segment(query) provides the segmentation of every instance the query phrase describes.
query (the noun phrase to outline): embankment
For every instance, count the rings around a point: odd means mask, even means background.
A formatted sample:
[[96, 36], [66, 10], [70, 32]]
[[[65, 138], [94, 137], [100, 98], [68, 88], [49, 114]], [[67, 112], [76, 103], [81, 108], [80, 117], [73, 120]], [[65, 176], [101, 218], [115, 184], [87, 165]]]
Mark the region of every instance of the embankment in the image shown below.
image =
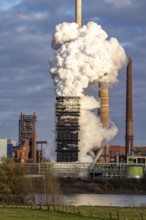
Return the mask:
[[63, 193], [67, 194], [78, 193], [117, 193], [139, 194], [146, 194], [146, 178], [142, 179], [94, 179], [96, 180], [88, 179], [71, 178], [67, 177], [69, 178], [60, 178], [61, 190], [62, 188]]

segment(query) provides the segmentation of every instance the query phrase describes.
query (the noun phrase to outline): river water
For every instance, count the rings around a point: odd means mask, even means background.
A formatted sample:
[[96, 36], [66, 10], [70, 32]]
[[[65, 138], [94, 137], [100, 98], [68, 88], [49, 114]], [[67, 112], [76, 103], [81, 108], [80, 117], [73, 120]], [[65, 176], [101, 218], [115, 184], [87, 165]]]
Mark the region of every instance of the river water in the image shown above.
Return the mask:
[[136, 207], [146, 207], [146, 195], [131, 195], [121, 194], [123, 195], [117, 194], [68, 194], [70, 195], [65, 195], [61, 196], [60, 204], [69, 205], [79, 206], [81, 205], [100, 206], [118, 206], [122, 207], [126, 206], [131, 207], [135, 206]]

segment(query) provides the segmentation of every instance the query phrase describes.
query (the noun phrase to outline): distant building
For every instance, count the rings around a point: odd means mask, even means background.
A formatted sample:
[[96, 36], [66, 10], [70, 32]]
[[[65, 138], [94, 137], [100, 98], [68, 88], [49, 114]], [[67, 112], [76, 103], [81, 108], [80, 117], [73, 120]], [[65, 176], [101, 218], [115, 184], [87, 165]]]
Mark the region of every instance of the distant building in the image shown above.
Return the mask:
[[[14, 146], [13, 149], [14, 157], [14, 161], [18, 163], [31, 163], [42, 162], [43, 157], [43, 153], [42, 146], [45, 144], [47, 144], [47, 141], [36, 141], [36, 136], [37, 138], [36, 131], [36, 123], [37, 117], [35, 114], [35, 113], [32, 115], [26, 115], [21, 113], [19, 117], [19, 140], [17, 146]], [[40, 146], [42, 147], [39, 147]]]
[[[126, 155], [125, 146], [115, 145], [111, 145], [110, 148], [110, 162], [126, 162]], [[135, 147], [131, 147], [131, 154], [129, 155], [133, 155], [146, 156], [146, 146], [133, 146]]]
[[115, 145], [111, 145], [110, 148], [110, 162], [118, 162], [116, 163], [121, 162], [125, 162], [125, 146]]
[[3, 157], [7, 157], [7, 139], [0, 139], [0, 162]]
[[35, 114], [31, 115], [26, 115], [21, 113], [20, 117], [19, 118], [19, 141], [18, 146], [14, 147], [13, 151], [14, 153], [14, 158], [16, 162], [22, 162], [22, 163], [26, 162], [30, 162], [35, 163], [36, 161], [36, 131], [35, 126], [36, 120], [37, 118]]
[[12, 157], [13, 147], [13, 146], [8, 139], [0, 139], [0, 162], [2, 162], [2, 158], [7, 158], [7, 157], [11, 158]]

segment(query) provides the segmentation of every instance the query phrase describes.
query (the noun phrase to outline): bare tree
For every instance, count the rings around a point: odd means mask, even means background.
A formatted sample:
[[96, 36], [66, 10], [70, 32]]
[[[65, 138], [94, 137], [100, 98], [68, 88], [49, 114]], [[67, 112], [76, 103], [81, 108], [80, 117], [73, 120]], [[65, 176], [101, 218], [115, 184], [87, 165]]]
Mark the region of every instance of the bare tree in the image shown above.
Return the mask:
[[45, 172], [44, 179], [44, 189], [45, 201], [46, 205], [51, 204], [49, 203], [54, 204], [56, 204], [54, 203], [59, 202], [60, 195], [62, 194], [58, 178], [56, 178], [50, 170], [46, 173]]

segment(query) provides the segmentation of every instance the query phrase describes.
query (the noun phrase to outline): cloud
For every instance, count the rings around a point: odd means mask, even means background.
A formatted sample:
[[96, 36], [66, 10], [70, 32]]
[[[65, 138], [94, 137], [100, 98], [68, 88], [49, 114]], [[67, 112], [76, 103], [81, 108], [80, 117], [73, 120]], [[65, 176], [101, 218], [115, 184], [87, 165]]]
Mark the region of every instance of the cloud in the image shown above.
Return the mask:
[[114, 6], [118, 8], [124, 7], [123, 8], [127, 7], [131, 7], [132, 5], [132, 1], [130, 0], [124, 0], [126, 1], [120, 0], [103, 0], [106, 2], [113, 5]]
[[34, 13], [36, 14], [26, 15], [28, 14], [23, 15], [25, 14], [19, 16], [19, 17], [22, 21], [24, 20], [28, 21], [26, 20], [33, 21], [45, 20], [45, 19], [47, 16], [47, 14], [41, 13]]

